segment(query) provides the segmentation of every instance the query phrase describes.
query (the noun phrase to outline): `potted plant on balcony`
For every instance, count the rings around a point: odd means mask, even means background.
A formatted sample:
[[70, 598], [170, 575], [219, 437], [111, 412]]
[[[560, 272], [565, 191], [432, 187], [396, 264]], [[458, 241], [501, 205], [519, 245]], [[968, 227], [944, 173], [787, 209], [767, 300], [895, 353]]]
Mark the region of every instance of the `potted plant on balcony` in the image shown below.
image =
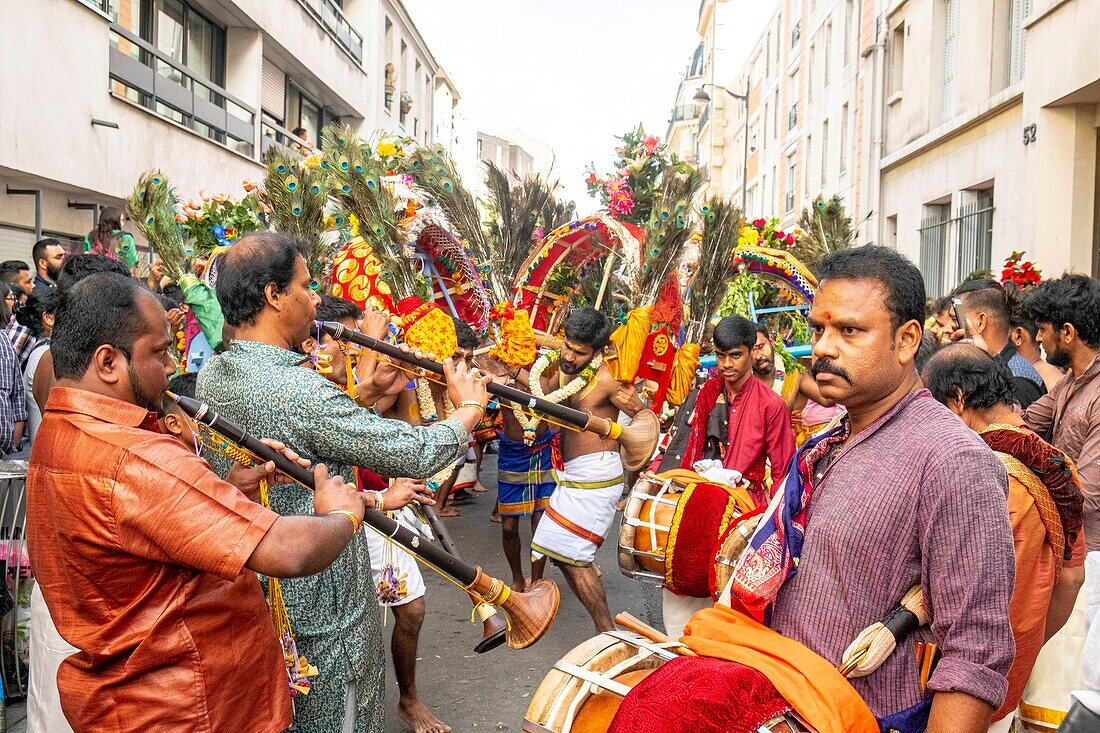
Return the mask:
[[403, 116], [410, 112], [413, 105], [413, 98], [410, 92], [406, 91], [402, 91], [400, 99], [400, 111]]

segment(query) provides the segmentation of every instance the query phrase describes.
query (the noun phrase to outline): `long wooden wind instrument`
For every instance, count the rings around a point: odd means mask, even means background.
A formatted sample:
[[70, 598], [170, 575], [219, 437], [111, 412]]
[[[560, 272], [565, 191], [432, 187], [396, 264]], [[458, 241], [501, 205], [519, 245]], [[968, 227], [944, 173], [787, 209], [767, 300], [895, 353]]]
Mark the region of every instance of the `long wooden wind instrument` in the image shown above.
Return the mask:
[[[618, 442], [624, 467], [629, 471], [639, 470], [650, 460], [657, 446], [660, 430], [658, 418], [651, 410], [640, 411], [626, 428], [613, 420], [600, 417], [554, 402], [536, 397], [526, 392], [491, 381], [487, 386], [488, 392], [500, 398], [534, 411], [543, 413], [577, 430], [593, 433], [604, 439]], [[416, 356], [398, 347], [344, 326], [339, 322], [317, 321], [318, 328], [337, 340], [346, 340], [437, 375], [444, 375], [443, 367], [439, 362]]]
[[[506, 640], [511, 648], [520, 649], [530, 646], [540, 639], [550, 627], [558, 609], [560, 599], [559, 590], [554, 582], [543, 577], [524, 592], [513, 592], [505, 582], [484, 573], [480, 566], [472, 566], [435, 545], [425, 541], [419, 534], [400, 524], [382, 512], [365, 508], [364, 524], [401, 547], [428, 566], [457, 583], [472, 596], [486, 604], [498, 607], [503, 613], [507, 622]], [[220, 416], [201, 401], [179, 395], [170, 395], [184, 413], [237, 445], [261, 463], [273, 462], [279, 471], [310, 490], [314, 489], [313, 471], [289, 460], [281, 453], [271, 448], [236, 424]]]

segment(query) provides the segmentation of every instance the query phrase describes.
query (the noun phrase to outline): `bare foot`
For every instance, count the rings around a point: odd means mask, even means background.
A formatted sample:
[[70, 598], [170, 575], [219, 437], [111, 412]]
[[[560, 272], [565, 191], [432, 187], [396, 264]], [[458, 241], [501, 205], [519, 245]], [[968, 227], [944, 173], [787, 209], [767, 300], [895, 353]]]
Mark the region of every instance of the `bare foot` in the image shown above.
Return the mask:
[[486, 492], [487, 490], [481, 483], [479, 480], [472, 488], [473, 491], [480, 493]]
[[456, 517], [460, 516], [461, 512], [460, 510], [450, 506], [447, 506], [437, 511], [438, 516], [446, 518], [452, 517]]
[[498, 513], [494, 512], [490, 516], [491, 522], [496, 523], [501, 523], [502, 521], [501, 517]]
[[398, 713], [402, 720], [416, 733], [450, 733], [451, 727], [442, 722], [433, 714], [416, 698], [408, 698], [402, 697], [399, 702]]

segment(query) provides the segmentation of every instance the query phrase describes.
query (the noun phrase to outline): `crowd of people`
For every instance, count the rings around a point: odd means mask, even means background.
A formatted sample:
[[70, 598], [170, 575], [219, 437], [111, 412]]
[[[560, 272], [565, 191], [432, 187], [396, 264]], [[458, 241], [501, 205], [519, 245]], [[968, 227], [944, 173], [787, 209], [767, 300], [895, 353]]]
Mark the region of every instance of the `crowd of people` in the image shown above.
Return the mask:
[[[513, 592], [530, 588], [556, 566], [601, 633], [615, 628], [596, 557], [632, 479], [611, 436], [555, 430], [549, 421], [503, 406], [491, 411], [487, 385], [494, 379], [604, 419], [628, 419], [647, 409], [643, 391], [615, 379], [603, 360], [613, 325], [599, 311], [579, 307], [564, 320], [560, 344], [530, 364], [483, 359], [477, 335], [457, 321], [455, 357], [444, 362], [446, 384], [410, 390], [408, 372], [317, 330], [318, 318], [384, 339], [391, 327], [388, 315], [316, 291], [296, 241], [274, 231], [251, 232], [219, 256], [215, 329], [201, 298], [126, 259], [120, 221], [107, 218], [75, 256], [48, 238], [33, 245], [32, 263], [0, 262], [8, 340], [0, 339], [0, 449], [15, 456], [28, 445], [27, 532], [33, 573], [31, 731], [382, 731], [386, 661], [379, 605], [393, 609], [392, 661], [400, 690], [399, 714], [416, 733], [451, 731], [420, 699], [414, 673], [426, 605], [423, 580], [413, 557], [361, 528], [367, 508], [397, 513], [402, 522], [432, 536], [413, 506], [443, 506], [457, 487], [474, 486], [484, 443], [496, 439], [502, 548]], [[929, 308], [920, 271], [899, 253], [881, 247], [855, 247], [823, 257], [811, 309], [812, 357], [807, 371], [777, 369], [775, 335], [764, 326], [734, 315], [717, 322], [710, 335], [717, 364], [670, 418], [651, 470], [692, 469], [709, 460], [741, 478], [760, 521], [717, 602], [663, 592], [664, 630], [671, 638], [699, 639], [719, 606], [765, 625], [840, 668], [860, 632], [918, 593], [931, 620], [848, 681], [882, 731], [1007, 731], [1018, 718], [1070, 711], [1063, 729], [1083, 732], [1100, 720], [1100, 639], [1094, 627], [1081, 669], [1088, 595], [1100, 596], [1100, 281], [1067, 273], [1021, 294], [994, 281], [971, 281]], [[292, 483], [270, 463], [246, 467], [181, 410], [170, 394], [194, 397], [314, 474], [313, 492]], [[194, 370], [176, 354], [176, 332], [201, 314], [210, 352]], [[296, 645], [289, 661], [272, 610], [276, 594]], [[729, 711], [685, 711], [676, 730], [709, 730], [690, 715], [719, 719]], [[518, 526], [527, 517], [533, 531], [527, 569]], [[921, 675], [920, 643], [935, 648], [935, 665]]]

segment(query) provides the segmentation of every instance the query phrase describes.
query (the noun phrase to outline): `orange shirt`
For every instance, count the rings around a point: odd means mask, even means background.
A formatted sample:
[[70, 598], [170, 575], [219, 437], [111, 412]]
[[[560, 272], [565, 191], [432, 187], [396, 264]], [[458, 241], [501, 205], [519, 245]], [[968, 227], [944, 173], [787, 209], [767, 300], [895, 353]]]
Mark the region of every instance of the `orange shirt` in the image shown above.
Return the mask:
[[[1009, 607], [1009, 615], [1016, 647], [1015, 659], [1007, 675], [1008, 690], [1005, 702], [993, 716], [993, 720], [999, 720], [1016, 709], [1020, 701], [1038, 655], [1044, 643], [1047, 613], [1057, 574], [1053, 551], [1034, 499], [1022, 482], [1010, 473], [1008, 503], [1009, 518], [1013, 533], [1016, 568], [1015, 584]], [[1083, 564], [1084, 549], [1083, 538], [1079, 535], [1074, 546], [1073, 558], [1065, 563], [1066, 568]]]
[[142, 732], [238, 731], [264, 733], [284, 730], [292, 719], [287, 677], [275, 632], [258, 580], [244, 565], [277, 517], [217, 477], [205, 462], [173, 438], [144, 428], [150, 415], [141, 407], [82, 390], [53, 388], [33, 449], [27, 480], [27, 533], [32, 566], [60, 635], [81, 651], [67, 658], [57, 674], [64, 713], [76, 731]]

